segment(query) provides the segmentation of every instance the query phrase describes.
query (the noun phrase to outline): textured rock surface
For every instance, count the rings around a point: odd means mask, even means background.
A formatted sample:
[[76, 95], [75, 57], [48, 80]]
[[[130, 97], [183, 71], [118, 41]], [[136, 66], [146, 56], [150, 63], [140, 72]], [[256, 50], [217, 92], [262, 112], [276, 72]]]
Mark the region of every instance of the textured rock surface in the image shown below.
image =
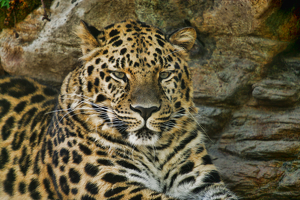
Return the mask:
[[[234, 113], [228, 125], [223, 132], [219, 141], [220, 142], [211, 149], [217, 149], [216, 156], [219, 153], [229, 154], [231, 156], [215, 160], [226, 178], [233, 182], [233, 188], [238, 193], [247, 192], [245, 197], [252, 199], [299, 199], [300, 193], [299, 177], [300, 157], [300, 114], [300, 108], [296, 107], [288, 110], [280, 109], [275, 110], [274, 108], [263, 109], [251, 108], [246, 106]], [[229, 159], [238, 165], [232, 165], [228, 162]], [[246, 187], [251, 190], [245, 191]]]
[[296, 83], [284, 81], [274, 80], [264, 80], [264, 81], [257, 83], [252, 86], [253, 89], [252, 94], [254, 98], [258, 101], [260, 101], [260, 104], [264, 104], [268, 105], [273, 104], [279, 106], [288, 106], [297, 102], [299, 98], [299, 87]]
[[13, 29], [3, 30], [0, 35], [0, 75], [5, 70], [8, 74], [31, 76], [58, 86], [69, 71], [79, 64], [78, 58], [81, 54], [78, 41], [73, 31], [81, 19], [99, 28], [127, 18], [137, 19], [159, 27], [168, 32], [186, 26], [192, 26], [197, 30], [198, 38], [192, 51], [190, 65], [193, 78], [195, 100], [200, 112], [195, 118], [203, 128], [203, 132], [207, 135], [208, 146], [215, 163], [221, 172], [223, 178], [231, 189], [244, 199], [300, 199], [300, 106], [299, 102], [300, 64], [300, 21], [300, 2], [294, 1], [266, 0], [170, 0], [166, 1], [152, 0], [126, 0], [122, 1], [112, 0], [91, 1], [75, 0], [55, 0], [49, 10], [51, 22], [42, 21], [43, 10], [39, 8]]

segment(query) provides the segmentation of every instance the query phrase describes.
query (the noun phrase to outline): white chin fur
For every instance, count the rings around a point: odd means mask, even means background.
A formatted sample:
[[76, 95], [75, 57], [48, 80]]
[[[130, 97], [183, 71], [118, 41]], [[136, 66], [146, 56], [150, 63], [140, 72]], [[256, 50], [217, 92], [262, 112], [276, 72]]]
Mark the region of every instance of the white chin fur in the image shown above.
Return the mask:
[[135, 145], [145, 145], [143, 146], [149, 145], [154, 146], [158, 139], [159, 139], [157, 135], [153, 135], [150, 139], [148, 138], [139, 138], [133, 133], [129, 133], [128, 141], [132, 144]]

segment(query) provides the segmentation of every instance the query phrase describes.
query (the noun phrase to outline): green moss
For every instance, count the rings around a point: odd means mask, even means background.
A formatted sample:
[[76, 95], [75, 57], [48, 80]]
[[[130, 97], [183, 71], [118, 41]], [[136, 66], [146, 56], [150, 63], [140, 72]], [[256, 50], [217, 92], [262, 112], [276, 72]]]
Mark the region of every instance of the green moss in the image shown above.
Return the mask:
[[0, 0], [1, 7], [5, 7], [9, 8], [9, 4], [10, 0]]
[[[25, 19], [27, 15], [31, 13], [34, 9], [38, 8], [41, 4], [41, 0], [22, 0], [24, 1], [22, 2], [17, 4], [11, 13], [10, 18], [10, 19], [6, 25], [4, 22], [7, 17], [8, 12], [9, 14], [8, 8], [5, 7], [1, 8], [0, 9], [0, 31], [4, 28], [8, 28], [12, 27], [17, 23]], [[53, 0], [44, 0], [45, 5], [47, 8], [50, 7], [51, 4]], [[25, 7], [23, 3], [23, 2], [27, 5]]]
[[[284, 28], [282, 26], [286, 27], [283, 25], [287, 25], [293, 17], [299, 20], [300, 18], [300, 1], [283, 1], [280, 8], [276, 11], [270, 15], [266, 21], [266, 25], [270, 28], [271, 31], [274, 36], [279, 36], [280, 32], [280, 28]], [[300, 31], [300, 23], [298, 20], [295, 25], [296, 26], [292, 28], [295, 30], [289, 33], [291, 34], [296, 34], [298, 35]], [[282, 30], [287, 32], [287, 34], [289, 30]]]
[[279, 10], [275, 12], [266, 20], [266, 23], [269, 27], [273, 34], [273, 35], [277, 35], [278, 34], [278, 30], [280, 26], [286, 23], [290, 18], [292, 14], [291, 12], [284, 10]]

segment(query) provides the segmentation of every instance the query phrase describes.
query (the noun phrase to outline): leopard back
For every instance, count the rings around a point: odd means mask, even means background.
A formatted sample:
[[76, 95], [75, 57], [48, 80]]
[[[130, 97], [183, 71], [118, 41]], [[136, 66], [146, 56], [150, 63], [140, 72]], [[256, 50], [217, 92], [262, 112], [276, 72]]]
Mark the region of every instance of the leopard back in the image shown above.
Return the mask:
[[[0, 80], [0, 153], [0, 199], [18, 199], [22, 198], [29, 199], [38, 199], [42, 197], [36, 190], [40, 184], [38, 179], [41, 171], [39, 164], [41, 149], [47, 129], [51, 120], [53, 110], [54, 110], [58, 93], [55, 89], [44, 86], [33, 80], [28, 78], [14, 77], [2, 77]], [[49, 185], [51, 180], [48, 179], [43, 182]]]

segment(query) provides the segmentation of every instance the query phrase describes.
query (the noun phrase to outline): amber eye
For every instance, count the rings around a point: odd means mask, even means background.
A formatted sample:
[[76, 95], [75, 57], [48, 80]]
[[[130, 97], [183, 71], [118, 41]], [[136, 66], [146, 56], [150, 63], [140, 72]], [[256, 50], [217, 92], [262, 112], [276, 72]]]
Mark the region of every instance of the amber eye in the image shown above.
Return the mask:
[[167, 71], [165, 72], [161, 72], [159, 75], [160, 80], [161, 79], [165, 79], [169, 77], [171, 74], [171, 72]]
[[112, 73], [116, 78], [120, 79], [124, 79], [126, 76], [124, 72], [119, 72], [115, 71], [117, 72], [112, 72]]

